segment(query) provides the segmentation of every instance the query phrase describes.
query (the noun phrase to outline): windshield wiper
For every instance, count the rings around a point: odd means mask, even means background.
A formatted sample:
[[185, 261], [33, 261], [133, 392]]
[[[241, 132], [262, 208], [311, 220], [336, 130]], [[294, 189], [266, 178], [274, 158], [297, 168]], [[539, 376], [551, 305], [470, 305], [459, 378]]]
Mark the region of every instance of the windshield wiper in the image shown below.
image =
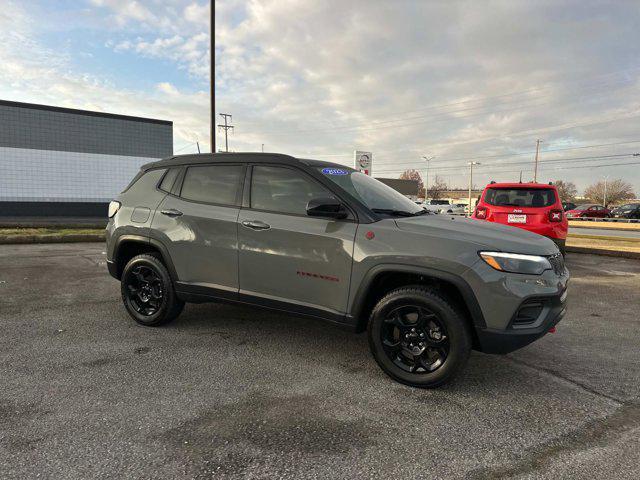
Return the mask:
[[409, 217], [432, 213], [425, 209], [414, 212], [393, 209], [373, 208], [372, 209], [373, 212], [398, 216]]

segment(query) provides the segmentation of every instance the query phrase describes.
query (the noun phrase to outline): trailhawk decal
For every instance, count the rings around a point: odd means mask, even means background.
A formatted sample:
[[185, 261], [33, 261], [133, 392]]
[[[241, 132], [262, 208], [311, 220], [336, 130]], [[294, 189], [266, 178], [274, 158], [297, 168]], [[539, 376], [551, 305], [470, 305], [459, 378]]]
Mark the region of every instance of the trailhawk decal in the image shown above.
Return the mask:
[[338, 277], [308, 272], [298, 270], [296, 275], [307, 277], [317, 278], [320, 279], [335, 282], [339, 282], [340, 280]]

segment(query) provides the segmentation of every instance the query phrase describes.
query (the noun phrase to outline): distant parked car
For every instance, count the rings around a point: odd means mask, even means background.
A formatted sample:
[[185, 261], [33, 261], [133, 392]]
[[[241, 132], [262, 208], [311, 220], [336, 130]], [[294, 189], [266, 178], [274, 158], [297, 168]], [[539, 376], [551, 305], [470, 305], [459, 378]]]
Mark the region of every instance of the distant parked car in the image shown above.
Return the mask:
[[445, 207], [440, 209], [440, 213], [447, 214], [463, 214], [467, 213], [467, 206], [466, 204], [456, 203], [458, 204], [453, 204], [445, 206], [443, 206]]
[[640, 203], [633, 203], [631, 204], [627, 204], [617, 207], [611, 211], [611, 216], [614, 218], [639, 219], [640, 219]]
[[433, 213], [439, 213], [443, 207], [444, 206], [448, 206], [451, 204], [446, 200], [432, 199], [427, 201], [423, 204], [424, 208]]
[[472, 216], [475, 219], [499, 223], [528, 230], [553, 240], [564, 255], [566, 238], [568, 231], [568, 222], [564, 213], [558, 192], [554, 185], [534, 183], [490, 183], [484, 190]]
[[610, 217], [611, 211], [605, 207], [601, 205], [595, 204], [585, 204], [576, 206], [573, 210], [566, 211], [566, 215], [568, 219], [577, 218], [606, 218]]
[[570, 202], [563, 202], [562, 204], [564, 212], [575, 209], [576, 206], [578, 206], [574, 203]]

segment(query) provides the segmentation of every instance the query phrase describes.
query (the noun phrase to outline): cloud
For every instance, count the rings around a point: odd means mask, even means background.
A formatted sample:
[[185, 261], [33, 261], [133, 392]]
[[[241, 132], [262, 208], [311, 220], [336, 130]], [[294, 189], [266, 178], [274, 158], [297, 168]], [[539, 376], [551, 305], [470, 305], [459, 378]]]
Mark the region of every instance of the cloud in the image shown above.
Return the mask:
[[[544, 152], [563, 148], [638, 140], [640, 93], [640, 33], [637, 28], [640, 12], [632, 3], [603, 4], [593, 1], [531, 3], [521, 2], [443, 2], [363, 0], [217, 0], [216, 5], [216, 74], [217, 110], [234, 114], [236, 132], [230, 143], [235, 150], [258, 150], [263, 142], [268, 150], [349, 162], [355, 148], [374, 151], [374, 173], [396, 177], [404, 168], [422, 168], [421, 155], [436, 155], [430, 167], [456, 185], [465, 185], [467, 157], [496, 157], [477, 169], [477, 181], [516, 179], [521, 168], [528, 179], [531, 164], [515, 163], [533, 159], [531, 152], [537, 138], [543, 139], [541, 160], [637, 152], [640, 144], [609, 145], [592, 149]], [[174, 119], [177, 139], [204, 139], [208, 133], [209, 19], [208, 2], [188, 0], [90, 0], [98, 27], [110, 38], [108, 45], [117, 52], [161, 61], [185, 73], [187, 80], [179, 85], [157, 77], [157, 88], [150, 92], [126, 91], [70, 68], [68, 55], [48, 51], [36, 43], [34, 34], [10, 27], [13, 46], [0, 46], [3, 62], [2, 90], [15, 83], [14, 92], [47, 98], [54, 103], [94, 103], [102, 108], [148, 111]], [[543, 180], [562, 178], [575, 181], [581, 189], [597, 175], [628, 176], [640, 191], [640, 168], [626, 166], [595, 169], [557, 169], [558, 163], [542, 164]], [[29, 25], [29, 17], [23, 13], [19, 25]], [[55, 82], [38, 80], [54, 74]]]
[[186, 92], [167, 82], [158, 81], [155, 90], [145, 91], [119, 88], [110, 81], [81, 72], [73, 67], [68, 53], [47, 47], [38, 41], [35, 30], [37, 23], [33, 22], [22, 7], [10, 2], [5, 5], [0, 15], [0, 56], [3, 65], [0, 71], [0, 98], [38, 103], [172, 120], [174, 124], [174, 137], [177, 144], [202, 140], [204, 145], [208, 136], [208, 110], [201, 107], [208, 104], [208, 92], [199, 90]]

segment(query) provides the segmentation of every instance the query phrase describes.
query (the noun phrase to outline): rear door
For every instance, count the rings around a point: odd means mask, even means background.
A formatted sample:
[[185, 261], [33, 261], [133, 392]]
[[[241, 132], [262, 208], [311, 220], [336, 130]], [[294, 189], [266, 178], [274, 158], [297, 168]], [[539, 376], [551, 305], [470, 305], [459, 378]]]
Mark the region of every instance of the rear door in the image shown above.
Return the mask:
[[278, 165], [257, 165], [252, 168], [250, 184], [250, 196], [247, 207], [241, 210], [239, 218], [239, 253], [240, 293], [261, 300], [268, 305], [277, 306], [277, 302], [288, 302], [297, 306], [300, 311], [323, 316], [346, 312], [351, 272], [354, 241], [357, 225], [353, 217], [343, 220], [328, 219], [306, 216], [306, 205], [311, 198], [334, 196], [331, 192], [313, 178], [300, 169]]
[[[202, 287], [204, 293], [219, 293], [228, 292], [237, 293], [239, 287], [238, 276], [237, 223], [246, 167], [239, 164], [188, 165], [181, 174], [182, 180], [165, 198], [157, 210], [153, 220], [152, 229], [159, 239], [168, 249], [179, 279], [180, 286]], [[207, 291], [214, 288], [217, 292]]]

